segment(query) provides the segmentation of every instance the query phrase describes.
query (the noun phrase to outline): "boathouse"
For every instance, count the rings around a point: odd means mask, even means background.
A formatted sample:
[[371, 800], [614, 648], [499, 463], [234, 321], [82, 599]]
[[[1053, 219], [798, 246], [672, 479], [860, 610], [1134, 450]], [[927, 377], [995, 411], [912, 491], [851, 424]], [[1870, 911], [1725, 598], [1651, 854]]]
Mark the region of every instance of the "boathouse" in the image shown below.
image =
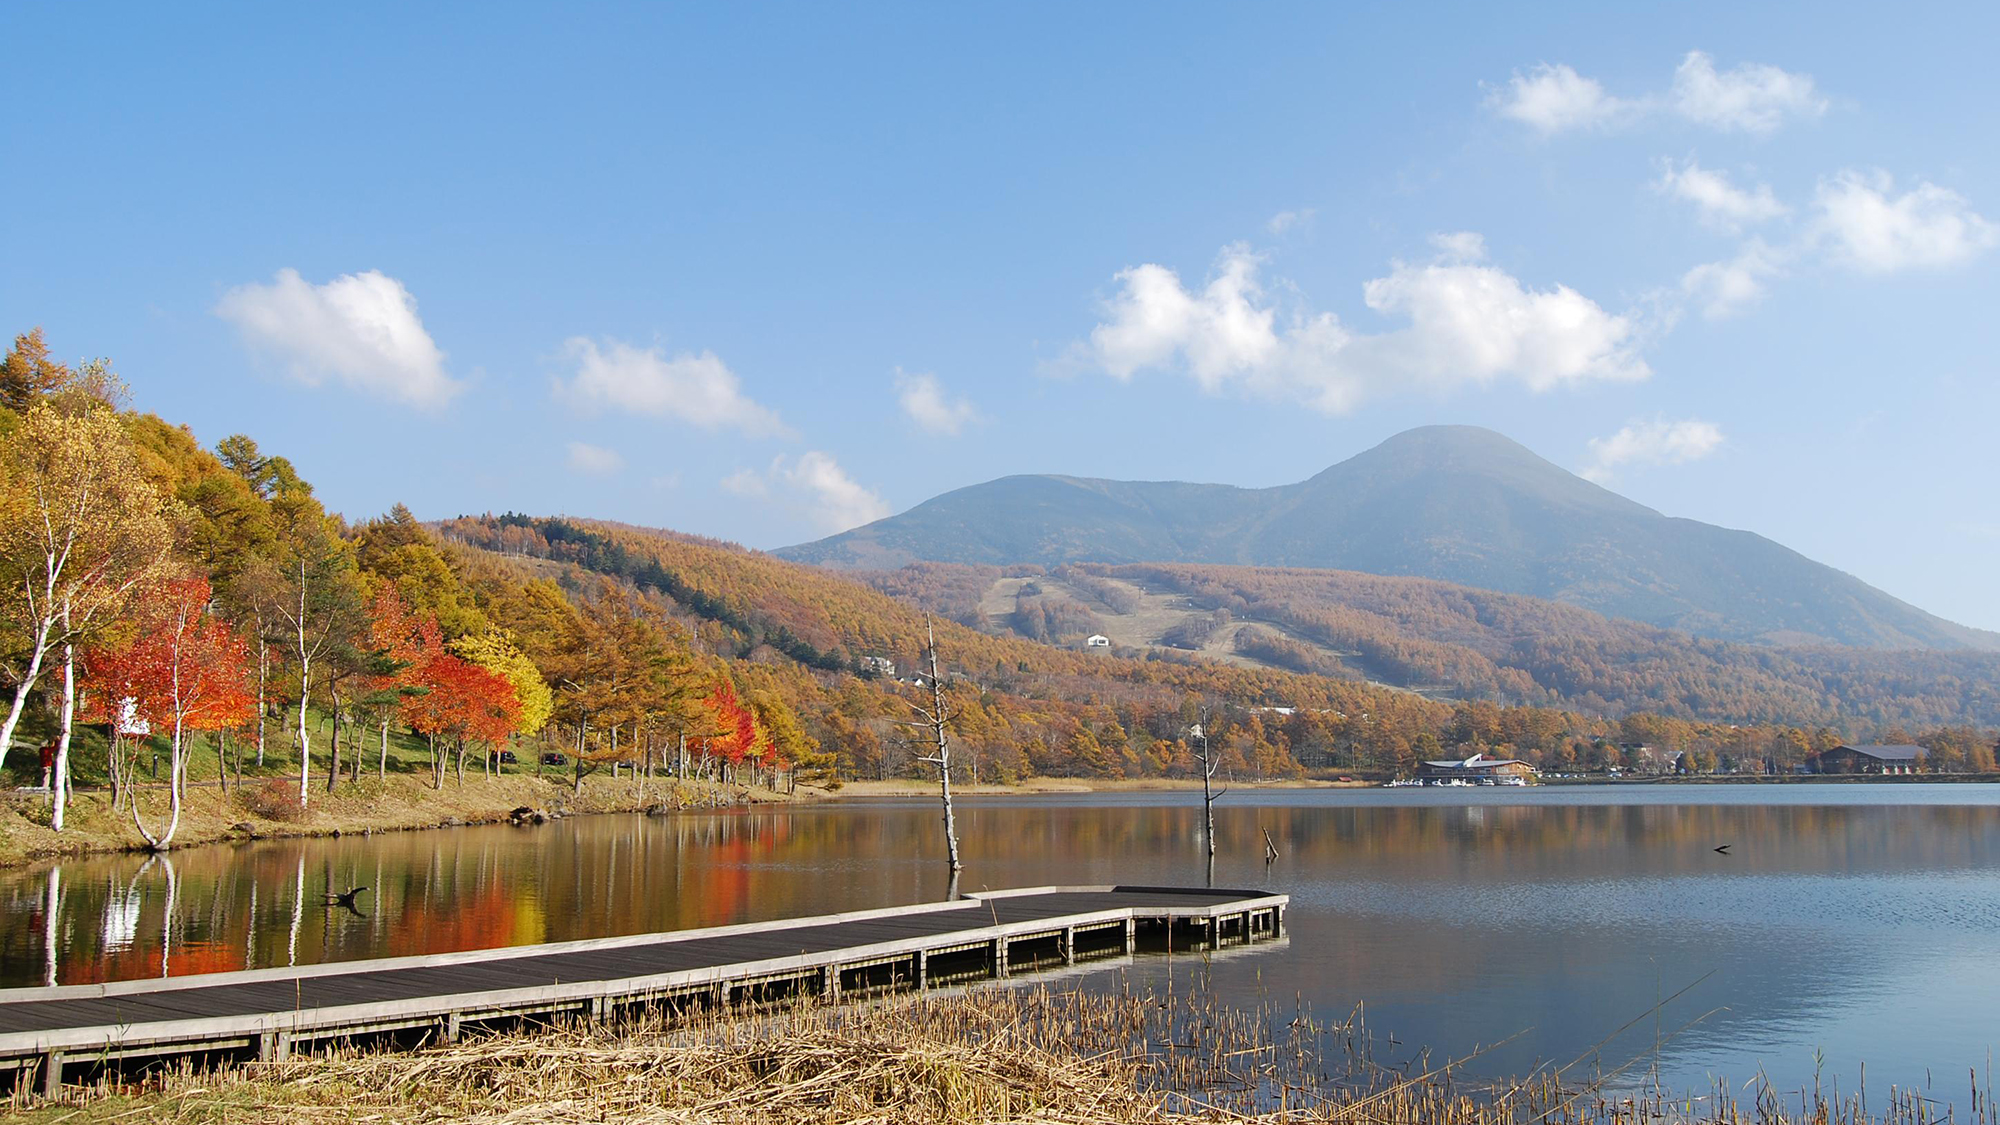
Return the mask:
[[1876, 774], [1891, 775], [1919, 773], [1925, 753], [1922, 747], [1907, 744], [1893, 745], [1843, 745], [1820, 752], [1808, 761], [1812, 772], [1823, 774]]

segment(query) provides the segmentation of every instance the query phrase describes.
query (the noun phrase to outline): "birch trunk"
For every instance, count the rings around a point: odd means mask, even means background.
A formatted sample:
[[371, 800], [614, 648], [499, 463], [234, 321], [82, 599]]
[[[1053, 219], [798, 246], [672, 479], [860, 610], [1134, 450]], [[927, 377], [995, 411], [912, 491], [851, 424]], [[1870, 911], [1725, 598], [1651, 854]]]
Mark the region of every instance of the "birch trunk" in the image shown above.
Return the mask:
[[176, 832], [182, 811], [183, 747], [183, 727], [181, 716], [176, 713], [171, 742], [169, 773], [170, 813], [166, 828], [156, 835], [144, 823], [135, 791], [130, 805], [134, 824], [149, 847], [156, 851], [167, 850]]
[[35, 638], [30, 663], [21, 680], [17, 685], [13, 700], [4, 724], [0, 726], [0, 767], [3, 767], [28, 696], [38, 679], [54, 623], [52, 617], [40, 626]]
[[297, 719], [297, 732], [300, 762], [299, 805], [302, 811], [308, 806], [310, 763], [308, 722], [308, 707], [311, 685], [311, 650], [307, 638], [307, 597], [305, 563], [302, 558], [299, 562], [299, 594], [298, 613], [295, 624], [295, 635], [300, 664], [301, 685]]
[[65, 642], [64, 649], [60, 733], [52, 774], [52, 803], [51, 828], [60, 833], [64, 827], [69, 794], [68, 778], [70, 749], [75, 707], [75, 660], [74, 643]]
[[259, 666], [257, 700], [256, 765], [261, 771], [265, 761], [265, 737], [267, 713], [268, 709], [266, 691], [268, 672], [268, 644], [263, 635], [260, 620], [259, 625]]

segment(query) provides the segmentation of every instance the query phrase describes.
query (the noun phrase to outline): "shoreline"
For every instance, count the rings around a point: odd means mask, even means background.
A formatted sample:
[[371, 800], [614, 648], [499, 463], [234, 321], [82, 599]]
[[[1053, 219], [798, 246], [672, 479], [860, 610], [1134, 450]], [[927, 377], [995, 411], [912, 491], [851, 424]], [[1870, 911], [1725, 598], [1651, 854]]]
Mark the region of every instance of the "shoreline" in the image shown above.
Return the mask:
[[[1632, 787], [1746, 785], [1771, 786], [1801, 785], [1920, 784], [2000, 784], [2000, 773], [1983, 774], [1845, 775], [1712, 775], [1546, 778], [1524, 788]], [[1117, 779], [1065, 778], [1038, 778], [1012, 785], [989, 783], [953, 785], [953, 795], [982, 797], [1135, 792], [1199, 792], [1202, 787], [1199, 779], [1171, 778]], [[937, 782], [906, 779], [848, 781], [836, 788], [800, 782], [800, 795], [811, 794], [812, 799], [865, 800], [937, 796]], [[1217, 791], [1360, 790], [1388, 788], [1379, 778], [1305, 778], [1249, 781], [1217, 781]], [[1496, 786], [1423, 787], [1428, 788], [1486, 789]]]
[[[275, 790], [296, 792], [296, 778], [248, 778], [243, 788], [225, 793], [211, 784], [191, 786], [169, 852], [218, 844], [269, 839], [339, 837], [560, 819], [578, 815], [798, 803], [822, 799], [805, 791], [793, 796], [741, 785], [656, 778], [641, 792], [628, 778], [587, 777], [580, 795], [569, 780], [523, 774], [468, 777], [463, 787], [449, 780], [442, 789], [432, 789], [427, 779], [414, 774], [392, 774], [385, 779], [343, 783], [330, 795], [317, 782], [304, 816], [258, 799]], [[151, 852], [132, 825], [129, 811], [110, 811], [108, 790], [79, 791], [70, 808], [70, 822], [61, 834], [45, 826], [46, 794], [38, 790], [12, 790], [0, 795], [0, 871], [23, 868], [49, 860]], [[160, 797], [164, 789], [145, 789], [142, 793]], [[279, 815], [261, 815], [259, 805]]]
[[[244, 798], [295, 785], [289, 778], [265, 777], [225, 794], [211, 784], [192, 787], [171, 850], [266, 839], [333, 837], [511, 823], [517, 819], [558, 819], [579, 815], [855, 801], [936, 799], [936, 782], [910, 779], [848, 781], [835, 787], [801, 782], [793, 793], [696, 780], [654, 779], [642, 795], [628, 778], [589, 777], [578, 795], [569, 780], [521, 774], [473, 778], [435, 790], [417, 774], [393, 774], [385, 780], [345, 783], [331, 796], [318, 789], [304, 817], [260, 815]], [[39, 821], [46, 813], [46, 796], [36, 789], [0, 792], [0, 870], [18, 869], [48, 860], [150, 852], [131, 825], [129, 812], [110, 813], [107, 790], [78, 792], [68, 830], [58, 835]], [[1841, 775], [1764, 775], [1550, 778], [1539, 784], [1547, 788], [1749, 785], [2000, 784], [2000, 774], [1919, 774], [1903, 776]], [[954, 796], [992, 798], [1156, 792], [1199, 793], [1200, 780], [1180, 778], [1113, 779], [1037, 778], [1016, 784], [955, 784]], [[1383, 788], [1379, 779], [1306, 778], [1226, 783], [1228, 791], [1357, 790]]]

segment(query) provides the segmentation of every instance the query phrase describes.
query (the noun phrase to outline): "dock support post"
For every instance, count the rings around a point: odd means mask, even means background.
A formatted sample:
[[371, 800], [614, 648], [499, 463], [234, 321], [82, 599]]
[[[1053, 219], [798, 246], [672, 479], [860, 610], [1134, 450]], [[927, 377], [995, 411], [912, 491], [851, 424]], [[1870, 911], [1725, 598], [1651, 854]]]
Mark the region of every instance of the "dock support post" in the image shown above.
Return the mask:
[[992, 943], [992, 954], [995, 979], [1003, 979], [1009, 977], [1008, 952], [1008, 943], [1006, 937], [1002, 936], [994, 939]]
[[291, 1036], [284, 1032], [276, 1032], [273, 1036], [273, 1053], [272, 1062], [284, 1062], [289, 1060], [291, 1053]]
[[64, 1052], [57, 1050], [45, 1053], [42, 1063], [42, 1095], [46, 1098], [53, 1099], [59, 1096], [62, 1084], [62, 1074], [64, 1062]]
[[1127, 918], [1124, 923], [1124, 950], [1126, 955], [1133, 955], [1136, 951], [1136, 918]]
[[1273, 908], [1271, 937], [1275, 938], [1281, 936], [1283, 929], [1284, 906], [1280, 905]]
[[829, 1003], [839, 1002], [841, 989], [840, 980], [840, 967], [837, 963], [825, 966], [822, 970], [822, 998]]
[[926, 951], [919, 950], [914, 956], [914, 975], [915, 987], [920, 993], [928, 988], [928, 955]]
[[259, 1034], [257, 1044], [257, 1059], [261, 1062], [269, 1062], [274, 1061], [276, 1052], [276, 1032], [265, 1031]]
[[729, 995], [729, 985], [723, 981], [719, 981], [711, 986], [710, 995], [712, 1008], [719, 1011], [728, 1007]]
[[1238, 936], [1242, 944], [1249, 944], [1251, 939], [1251, 913], [1245, 910], [1237, 916], [1239, 931]]
[[1074, 965], [1076, 961], [1075, 944], [1075, 928], [1071, 926], [1064, 928], [1062, 936], [1062, 951], [1065, 965]]

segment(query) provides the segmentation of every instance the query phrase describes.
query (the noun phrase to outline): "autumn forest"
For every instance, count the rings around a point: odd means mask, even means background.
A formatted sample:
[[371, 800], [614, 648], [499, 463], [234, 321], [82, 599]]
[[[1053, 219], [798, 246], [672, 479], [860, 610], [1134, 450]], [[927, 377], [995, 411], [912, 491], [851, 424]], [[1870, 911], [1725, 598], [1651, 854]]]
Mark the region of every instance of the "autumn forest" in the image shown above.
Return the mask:
[[[359, 800], [392, 783], [440, 794], [527, 775], [572, 794], [608, 779], [671, 778], [765, 792], [922, 775], [907, 724], [929, 613], [954, 712], [954, 780], [1008, 784], [1035, 776], [1144, 779], [1194, 773], [1188, 731], [1205, 705], [1224, 769], [1238, 779], [1282, 779], [1339, 770], [1392, 775], [1427, 757], [1497, 751], [1561, 771], [1629, 765], [1636, 746], [1686, 752], [1694, 770], [1788, 772], [1809, 753], [1846, 739], [1921, 742], [1933, 771], [1990, 771], [2000, 710], [1992, 656], [1818, 648], [1780, 649], [1704, 640], [1544, 602], [1429, 582], [1333, 572], [1169, 565], [1064, 568], [1063, 592], [1026, 587], [1003, 627], [978, 609], [999, 568], [922, 564], [853, 578], [693, 536], [579, 519], [485, 514], [425, 523], [387, 496], [382, 516], [329, 513], [294, 464], [242, 434], [204, 445], [189, 429], [128, 408], [126, 387], [107, 363], [57, 363], [38, 330], [16, 337], [0, 371], [0, 650], [6, 689], [0, 768], [15, 786], [46, 787], [31, 816], [60, 835], [82, 799], [138, 846], [172, 846], [192, 786], [212, 787], [247, 820], [281, 821], [336, 795]], [[1175, 646], [1084, 654], [1073, 643], [1133, 588], [1172, 592], [1215, 621], [1250, 618], [1268, 627], [1236, 634], [1246, 661], [1217, 661]]]

